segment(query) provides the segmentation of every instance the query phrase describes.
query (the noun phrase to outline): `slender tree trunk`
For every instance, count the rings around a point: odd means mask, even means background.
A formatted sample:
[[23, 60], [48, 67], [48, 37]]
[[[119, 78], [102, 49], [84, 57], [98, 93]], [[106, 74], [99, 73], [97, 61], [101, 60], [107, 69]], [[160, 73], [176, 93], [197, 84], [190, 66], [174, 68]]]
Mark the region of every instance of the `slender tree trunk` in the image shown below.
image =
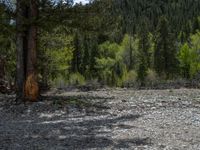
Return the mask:
[[129, 58], [130, 56], [129, 69], [128, 67], [129, 71], [133, 69], [133, 55], [132, 44], [132, 40], [131, 36], [132, 34], [130, 36], [129, 43], [130, 45], [129, 56], [130, 54]]
[[1, 57], [0, 55], [0, 83], [2, 79], [3, 80], [5, 77], [5, 60], [4, 56]]
[[24, 68], [24, 42], [23, 27], [23, 23], [24, 7], [22, 1], [23, 0], [17, 0], [17, 11], [16, 26], [17, 30], [16, 41], [17, 61], [16, 66], [17, 73], [16, 74], [16, 80], [17, 92], [16, 90], [17, 97], [17, 101], [23, 101], [24, 97], [24, 80], [25, 78], [24, 73], [25, 75]]

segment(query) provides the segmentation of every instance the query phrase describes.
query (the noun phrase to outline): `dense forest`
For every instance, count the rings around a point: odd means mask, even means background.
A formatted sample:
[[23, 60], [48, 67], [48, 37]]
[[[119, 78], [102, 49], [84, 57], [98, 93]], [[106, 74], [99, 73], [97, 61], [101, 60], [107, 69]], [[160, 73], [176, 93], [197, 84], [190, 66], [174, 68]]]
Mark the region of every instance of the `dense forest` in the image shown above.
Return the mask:
[[39, 93], [39, 89], [53, 87], [80, 86], [90, 84], [97, 84], [117, 87], [148, 86], [158, 82], [173, 81], [182, 79], [187, 80], [191, 80], [197, 77], [200, 71], [200, 1], [196, 0], [92, 0], [84, 6], [82, 3], [76, 4], [71, 0], [61, 0], [57, 1], [45, 0], [16, 0], [0, 0], [0, 87], [2, 92], [8, 90], [13, 90], [17, 91], [19, 99], [26, 97], [32, 100], [37, 99]]

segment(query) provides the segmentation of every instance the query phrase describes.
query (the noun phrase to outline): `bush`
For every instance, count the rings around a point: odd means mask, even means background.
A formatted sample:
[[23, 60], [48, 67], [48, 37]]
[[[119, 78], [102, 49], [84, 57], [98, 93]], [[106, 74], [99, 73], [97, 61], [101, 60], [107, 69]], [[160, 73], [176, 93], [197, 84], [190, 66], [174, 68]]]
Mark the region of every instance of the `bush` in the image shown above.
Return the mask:
[[84, 75], [83, 77], [80, 73], [74, 73], [69, 76], [68, 84], [71, 85], [77, 86], [78, 85], [85, 85], [86, 82], [85, 81]]
[[128, 72], [126, 76], [126, 79], [124, 81], [124, 86], [127, 87], [132, 87], [136, 85], [137, 84], [137, 80], [138, 76], [136, 71], [132, 70]]
[[159, 80], [157, 75], [155, 71], [150, 69], [148, 69], [146, 79], [145, 78], [147, 85], [152, 85]]

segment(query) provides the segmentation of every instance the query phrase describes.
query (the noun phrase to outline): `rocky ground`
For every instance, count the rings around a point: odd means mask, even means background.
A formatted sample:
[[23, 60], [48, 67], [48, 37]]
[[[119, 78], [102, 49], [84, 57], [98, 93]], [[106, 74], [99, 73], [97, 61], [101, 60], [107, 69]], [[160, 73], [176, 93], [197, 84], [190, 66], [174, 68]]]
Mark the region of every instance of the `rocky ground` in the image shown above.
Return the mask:
[[146, 150], [200, 150], [200, 90], [190, 89], [166, 90], [142, 90], [120, 89], [102, 89], [94, 91], [84, 92], [76, 90], [71, 91], [53, 90], [43, 94], [43, 100], [36, 103], [29, 103], [17, 105], [13, 105], [14, 95], [0, 95], [0, 149], [7, 150], [70, 150], [75, 149], [79, 150], [90, 149], [123, 149]]

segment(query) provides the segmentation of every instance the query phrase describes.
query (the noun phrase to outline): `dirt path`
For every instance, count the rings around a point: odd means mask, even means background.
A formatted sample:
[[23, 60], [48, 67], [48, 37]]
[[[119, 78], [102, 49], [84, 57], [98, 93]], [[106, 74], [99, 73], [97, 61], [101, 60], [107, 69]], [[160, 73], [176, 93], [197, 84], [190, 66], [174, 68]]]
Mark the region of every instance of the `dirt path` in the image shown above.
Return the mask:
[[159, 150], [200, 150], [200, 90], [185, 89], [173, 90], [146, 90], [138, 91], [127, 89], [102, 89], [102, 90], [86, 92], [74, 91], [69, 92], [61, 91], [52, 91], [44, 94], [44, 100], [40, 102], [31, 104], [10, 105], [15, 97], [11, 96], [0, 95], [0, 149], [7, 150], [54, 150], [79, 149], [77, 150], [90, 149], [127, 149], [142, 150], [146, 149]]

